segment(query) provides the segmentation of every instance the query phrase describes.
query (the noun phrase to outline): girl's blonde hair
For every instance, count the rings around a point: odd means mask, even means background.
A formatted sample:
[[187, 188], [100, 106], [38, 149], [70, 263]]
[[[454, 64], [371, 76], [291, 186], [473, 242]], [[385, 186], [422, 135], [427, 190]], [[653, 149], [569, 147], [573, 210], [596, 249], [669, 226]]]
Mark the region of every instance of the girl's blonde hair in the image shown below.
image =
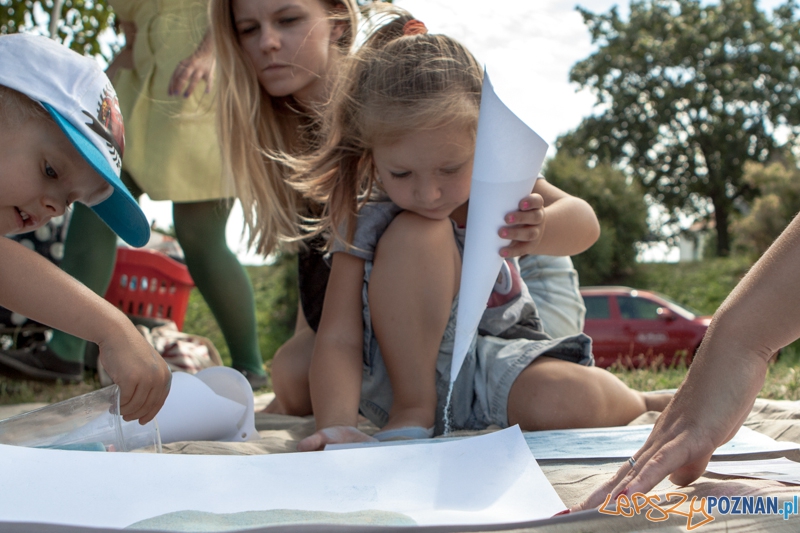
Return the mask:
[[[210, 24], [216, 57], [216, 101], [218, 138], [221, 146], [223, 174], [233, 185], [236, 196], [241, 201], [250, 237], [249, 245], [265, 256], [283, 241], [295, 242], [302, 237], [299, 232], [305, 208], [300, 194], [289, 185], [287, 168], [271, 154], [278, 152], [294, 154], [310, 150], [317, 141], [311, 117], [300, 113], [292, 96], [274, 99], [261, 87], [253, 70], [239, 43], [232, 10], [232, 0], [212, 0], [209, 9]], [[318, 0], [329, 7], [330, 17], [337, 23], [345, 24], [345, 30], [336, 43], [338, 50], [346, 56], [352, 47], [357, 26], [358, 10], [353, 0]]]
[[378, 186], [371, 150], [376, 144], [389, 143], [413, 132], [455, 124], [476, 135], [482, 84], [482, 69], [469, 51], [457, 41], [444, 35], [427, 34], [405, 35], [404, 28], [413, 18], [406, 12], [394, 8], [395, 18], [374, 32], [359, 51], [341, 64], [331, 101], [323, 116], [321, 147], [310, 156], [286, 160], [295, 172], [293, 185], [306, 196], [324, 206], [322, 217], [306, 222], [305, 231], [333, 235], [328, 247], [337, 239], [349, 245], [352, 241], [358, 209], [370, 198]]

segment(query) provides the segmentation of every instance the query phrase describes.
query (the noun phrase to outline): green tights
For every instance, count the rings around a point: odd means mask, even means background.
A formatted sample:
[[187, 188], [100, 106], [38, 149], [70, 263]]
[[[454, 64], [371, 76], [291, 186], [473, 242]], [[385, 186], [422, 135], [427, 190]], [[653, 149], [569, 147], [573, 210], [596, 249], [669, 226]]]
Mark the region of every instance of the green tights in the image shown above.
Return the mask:
[[[195, 284], [207, 303], [221, 329], [229, 349], [234, 367], [259, 375], [265, 375], [257, 339], [254, 295], [249, 276], [226, 244], [225, 228], [232, 204], [227, 200], [186, 203], [173, 203], [173, 216], [176, 234], [185, 255], [187, 266]], [[116, 250], [116, 236], [90, 208], [76, 203], [72, 216], [65, 245], [65, 254], [61, 265], [64, 270], [98, 294], [104, 294], [112, 276]], [[74, 362], [83, 362], [86, 341], [56, 330], [49, 347], [63, 359]], [[136, 198], [142, 194], [137, 188], [127, 183]]]

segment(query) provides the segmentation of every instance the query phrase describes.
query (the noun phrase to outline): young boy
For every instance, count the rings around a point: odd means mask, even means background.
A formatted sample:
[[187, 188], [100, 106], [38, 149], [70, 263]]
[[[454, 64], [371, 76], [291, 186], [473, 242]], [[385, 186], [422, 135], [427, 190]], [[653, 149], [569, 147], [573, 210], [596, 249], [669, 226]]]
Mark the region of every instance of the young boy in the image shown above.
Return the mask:
[[[0, 36], [0, 304], [23, 315], [99, 344], [101, 362], [121, 391], [121, 413], [126, 420], [139, 419], [144, 425], [155, 416], [168, 394], [171, 375], [168, 368], [123, 313], [35, 253], [2, 236], [33, 231], [54, 217], [62, 215], [72, 202], [81, 202], [89, 206], [124, 240], [134, 246], [143, 246], [149, 238], [149, 224], [135, 201], [120, 180], [121, 159], [124, 148], [124, 129], [115, 93], [108, 79], [94, 60], [84, 57], [45, 37], [21, 34]], [[39, 353], [0, 353], [4, 366], [13, 367], [21, 361], [28, 366], [37, 364]]]

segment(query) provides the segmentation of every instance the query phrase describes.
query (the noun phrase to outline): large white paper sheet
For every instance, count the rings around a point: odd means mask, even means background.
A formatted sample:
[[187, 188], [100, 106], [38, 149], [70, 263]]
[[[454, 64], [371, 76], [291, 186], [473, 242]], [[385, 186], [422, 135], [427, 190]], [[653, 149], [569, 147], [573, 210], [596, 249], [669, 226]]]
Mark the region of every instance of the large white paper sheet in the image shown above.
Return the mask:
[[485, 308], [503, 261], [498, 251], [511, 241], [499, 237], [498, 232], [503, 225], [505, 215], [518, 209], [519, 202], [530, 193], [543, 163], [548, 147], [547, 143], [511, 111], [497, 96], [486, 72], [483, 84], [464, 250], [453, 356], [451, 367], [451, 382], [455, 382]]
[[[524, 433], [525, 439], [532, 453], [538, 460], [553, 459], [623, 459], [633, 456], [645, 443], [653, 428], [652, 425], [588, 429], [558, 430]], [[748, 454], [799, 449], [800, 445], [790, 442], [780, 442], [743, 426], [733, 439], [713, 452], [715, 456]]]
[[800, 463], [784, 458], [736, 461], [714, 461], [708, 464], [706, 471], [721, 475], [773, 480], [785, 483], [800, 485]]
[[[524, 439], [534, 457], [538, 460], [626, 459], [634, 455], [645, 443], [654, 425], [629, 426], [585, 429], [549, 430], [523, 433]], [[715, 457], [735, 455], [743, 455], [800, 449], [800, 445], [792, 442], [778, 441], [742, 426], [733, 439], [713, 452]], [[383, 447], [404, 444], [416, 444], [428, 442], [448, 442], [457, 438], [451, 439], [419, 440], [402, 442], [362, 443], [328, 445], [326, 449], [335, 450], [372, 447]]]
[[202, 456], [79, 452], [0, 446], [4, 486], [11, 487], [0, 499], [0, 515], [5, 522], [39, 522], [92, 527], [125, 527], [139, 521], [169, 513], [189, 510], [222, 513], [284, 509], [341, 513], [374, 510], [403, 513], [422, 525], [451, 524], [497, 524], [548, 518], [566, 508], [531, 455], [517, 426], [488, 435], [437, 444], [320, 452], [253, 456]]

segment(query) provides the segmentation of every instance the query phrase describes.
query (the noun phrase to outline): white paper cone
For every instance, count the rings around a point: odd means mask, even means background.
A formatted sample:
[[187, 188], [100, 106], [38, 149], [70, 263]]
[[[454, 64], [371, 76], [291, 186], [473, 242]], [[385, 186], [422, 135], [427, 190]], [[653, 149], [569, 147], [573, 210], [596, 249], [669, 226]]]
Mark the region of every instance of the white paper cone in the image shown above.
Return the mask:
[[162, 443], [166, 443], [191, 440], [222, 441], [234, 440], [246, 410], [246, 406], [217, 394], [205, 383], [195, 376], [182, 372], [175, 372], [173, 375], [171, 389], [164, 405], [157, 415], [161, 435]]
[[547, 143], [520, 119], [496, 96], [487, 72], [483, 84], [463, 259], [453, 357], [451, 367], [451, 382], [455, 382], [480, 321], [503, 261], [498, 251], [511, 241], [498, 237], [498, 231], [504, 225], [504, 218], [507, 213], [517, 210], [520, 200], [530, 193], [541, 169], [548, 147]]

